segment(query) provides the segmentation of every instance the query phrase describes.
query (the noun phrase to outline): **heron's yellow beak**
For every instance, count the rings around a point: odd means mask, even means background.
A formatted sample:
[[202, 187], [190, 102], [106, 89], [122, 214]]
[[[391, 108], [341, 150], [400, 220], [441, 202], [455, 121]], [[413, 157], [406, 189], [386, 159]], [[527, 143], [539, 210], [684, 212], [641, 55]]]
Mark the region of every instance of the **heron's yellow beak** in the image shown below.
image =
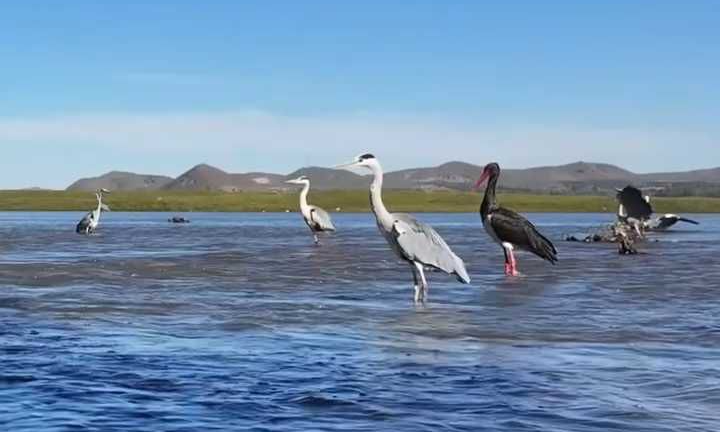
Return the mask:
[[357, 165], [358, 163], [357, 161], [353, 161], [351, 162], [334, 166], [333, 169], [340, 169], [349, 168]]

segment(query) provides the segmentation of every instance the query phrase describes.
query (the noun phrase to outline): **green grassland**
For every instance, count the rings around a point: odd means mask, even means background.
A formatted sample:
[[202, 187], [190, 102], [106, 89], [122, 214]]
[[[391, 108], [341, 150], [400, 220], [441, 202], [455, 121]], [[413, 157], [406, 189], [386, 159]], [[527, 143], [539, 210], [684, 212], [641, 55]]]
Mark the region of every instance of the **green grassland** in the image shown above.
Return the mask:
[[[180, 212], [203, 211], [253, 212], [261, 211], [278, 212], [297, 209], [297, 194], [273, 192], [241, 192], [237, 193], [185, 191], [143, 191], [139, 192], [117, 192], [106, 197], [106, 203], [115, 211], [159, 211]], [[389, 190], [384, 193], [385, 204], [393, 211], [404, 212], [476, 212], [483, 197], [478, 193], [438, 191], [429, 192], [417, 191]], [[613, 197], [593, 196], [571, 196], [516, 194], [499, 194], [498, 200], [505, 206], [523, 212], [614, 212], [617, 206]], [[95, 204], [94, 193], [55, 191], [0, 191], [0, 211], [83, 211], [91, 209]], [[310, 201], [333, 212], [338, 207], [344, 212], [369, 212], [368, 191], [311, 191]], [[720, 198], [687, 197], [683, 198], [657, 198], [652, 202], [657, 212], [694, 213], [720, 213]]]

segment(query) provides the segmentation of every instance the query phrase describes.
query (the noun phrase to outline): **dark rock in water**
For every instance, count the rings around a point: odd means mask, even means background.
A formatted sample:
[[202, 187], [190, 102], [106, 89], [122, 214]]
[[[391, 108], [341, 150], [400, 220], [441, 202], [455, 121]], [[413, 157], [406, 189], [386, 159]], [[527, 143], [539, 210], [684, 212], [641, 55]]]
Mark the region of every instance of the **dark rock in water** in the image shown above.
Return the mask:
[[182, 223], [190, 223], [190, 220], [183, 217], [175, 216], [167, 220], [169, 221], [167, 222], [179, 224]]

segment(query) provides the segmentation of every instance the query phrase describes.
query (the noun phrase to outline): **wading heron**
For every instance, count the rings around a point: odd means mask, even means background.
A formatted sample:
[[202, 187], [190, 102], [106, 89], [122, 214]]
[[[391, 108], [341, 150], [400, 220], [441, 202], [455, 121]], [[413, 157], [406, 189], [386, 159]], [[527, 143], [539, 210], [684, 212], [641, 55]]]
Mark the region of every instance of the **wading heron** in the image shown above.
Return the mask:
[[301, 176], [297, 178], [285, 182], [289, 184], [304, 185], [299, 198], [300, 211], [306, 223], [310, 229], [314, 237], [315, 244], [319, 244], [319, 240], [318, 233], [325, 232], [333, 232], [336, 230], [332, 222], [330, 215], [323, 209], [317, 206], [308, 204], [307, 198], [310, 186], [310, 180], [305, 176]]
[[450, 274], [454, 274], [460, 282], [469, 283], [470, 279], [466, 270], [464, 262], [454, 253], [438, 233], [430, 226], [418, 221], [410, 215], [399, 213], [390, 213], [385, 206], [382, 199], [383, 171], [378, 159], [371, 154], [364, 154], [356, 157], [353, 162], [335, 167], [338, 168], [362, 167], [372, 171], [373, 179], [370, 189], [370, 204], [380, 231], [396, 254], [410, 265], [414, 280], [414, 299], [416, 303], [426, 301], [429, 288], [424, 271], [425, 266], [435, 268]]
[[102, 188], [97, 190], [95, 194], [97, 199], [97, 208], [89, 212], [76, 226], [76, 233], [81, 234], [89, 234], [94, 233], [98, 226], [102, 212], [106, 211], [110, 211], [110, 208], [102, 202], [104, 194], [110, 194], [109, 190]]

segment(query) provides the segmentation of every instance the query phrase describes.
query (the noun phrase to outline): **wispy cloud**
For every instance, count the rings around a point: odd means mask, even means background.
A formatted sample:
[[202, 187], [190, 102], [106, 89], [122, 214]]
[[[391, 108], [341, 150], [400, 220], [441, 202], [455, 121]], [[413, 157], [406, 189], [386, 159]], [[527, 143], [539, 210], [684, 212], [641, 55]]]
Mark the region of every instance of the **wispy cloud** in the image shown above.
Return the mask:
[[[258, 111], [238, 111], [214, 113], [142, 114], [87, 114], [19, 119], [0, 119], [0, 146], [20, 146], [29, 143], [37, 145], [78, 145], [89, 144], [102, 148], [118, 148], [141, 155], [154, 154], [191, 155], [195, 157], [203, 155], [253, 154], [256, 160], [265, 160], [267, 170], [291, 168], [308, 163], [331, 164], [363, 151], [372, 151], [380, 155], [388, 168], [399, 168], [458, 160], [481, 163], [497, 159], [507, 167], [522, 167], [585, 160], [615, 163], [640, 171], [691, 167], [688, 149], [716, 155], [717, 135], [697, 131], [595, 128], [572, 125], [542, 126], [526, 124], [478, 124], [429, 116], [361, 115], [303, 117], [276, 115]], [[701, 158], [695, 166], [706, 162]]]

